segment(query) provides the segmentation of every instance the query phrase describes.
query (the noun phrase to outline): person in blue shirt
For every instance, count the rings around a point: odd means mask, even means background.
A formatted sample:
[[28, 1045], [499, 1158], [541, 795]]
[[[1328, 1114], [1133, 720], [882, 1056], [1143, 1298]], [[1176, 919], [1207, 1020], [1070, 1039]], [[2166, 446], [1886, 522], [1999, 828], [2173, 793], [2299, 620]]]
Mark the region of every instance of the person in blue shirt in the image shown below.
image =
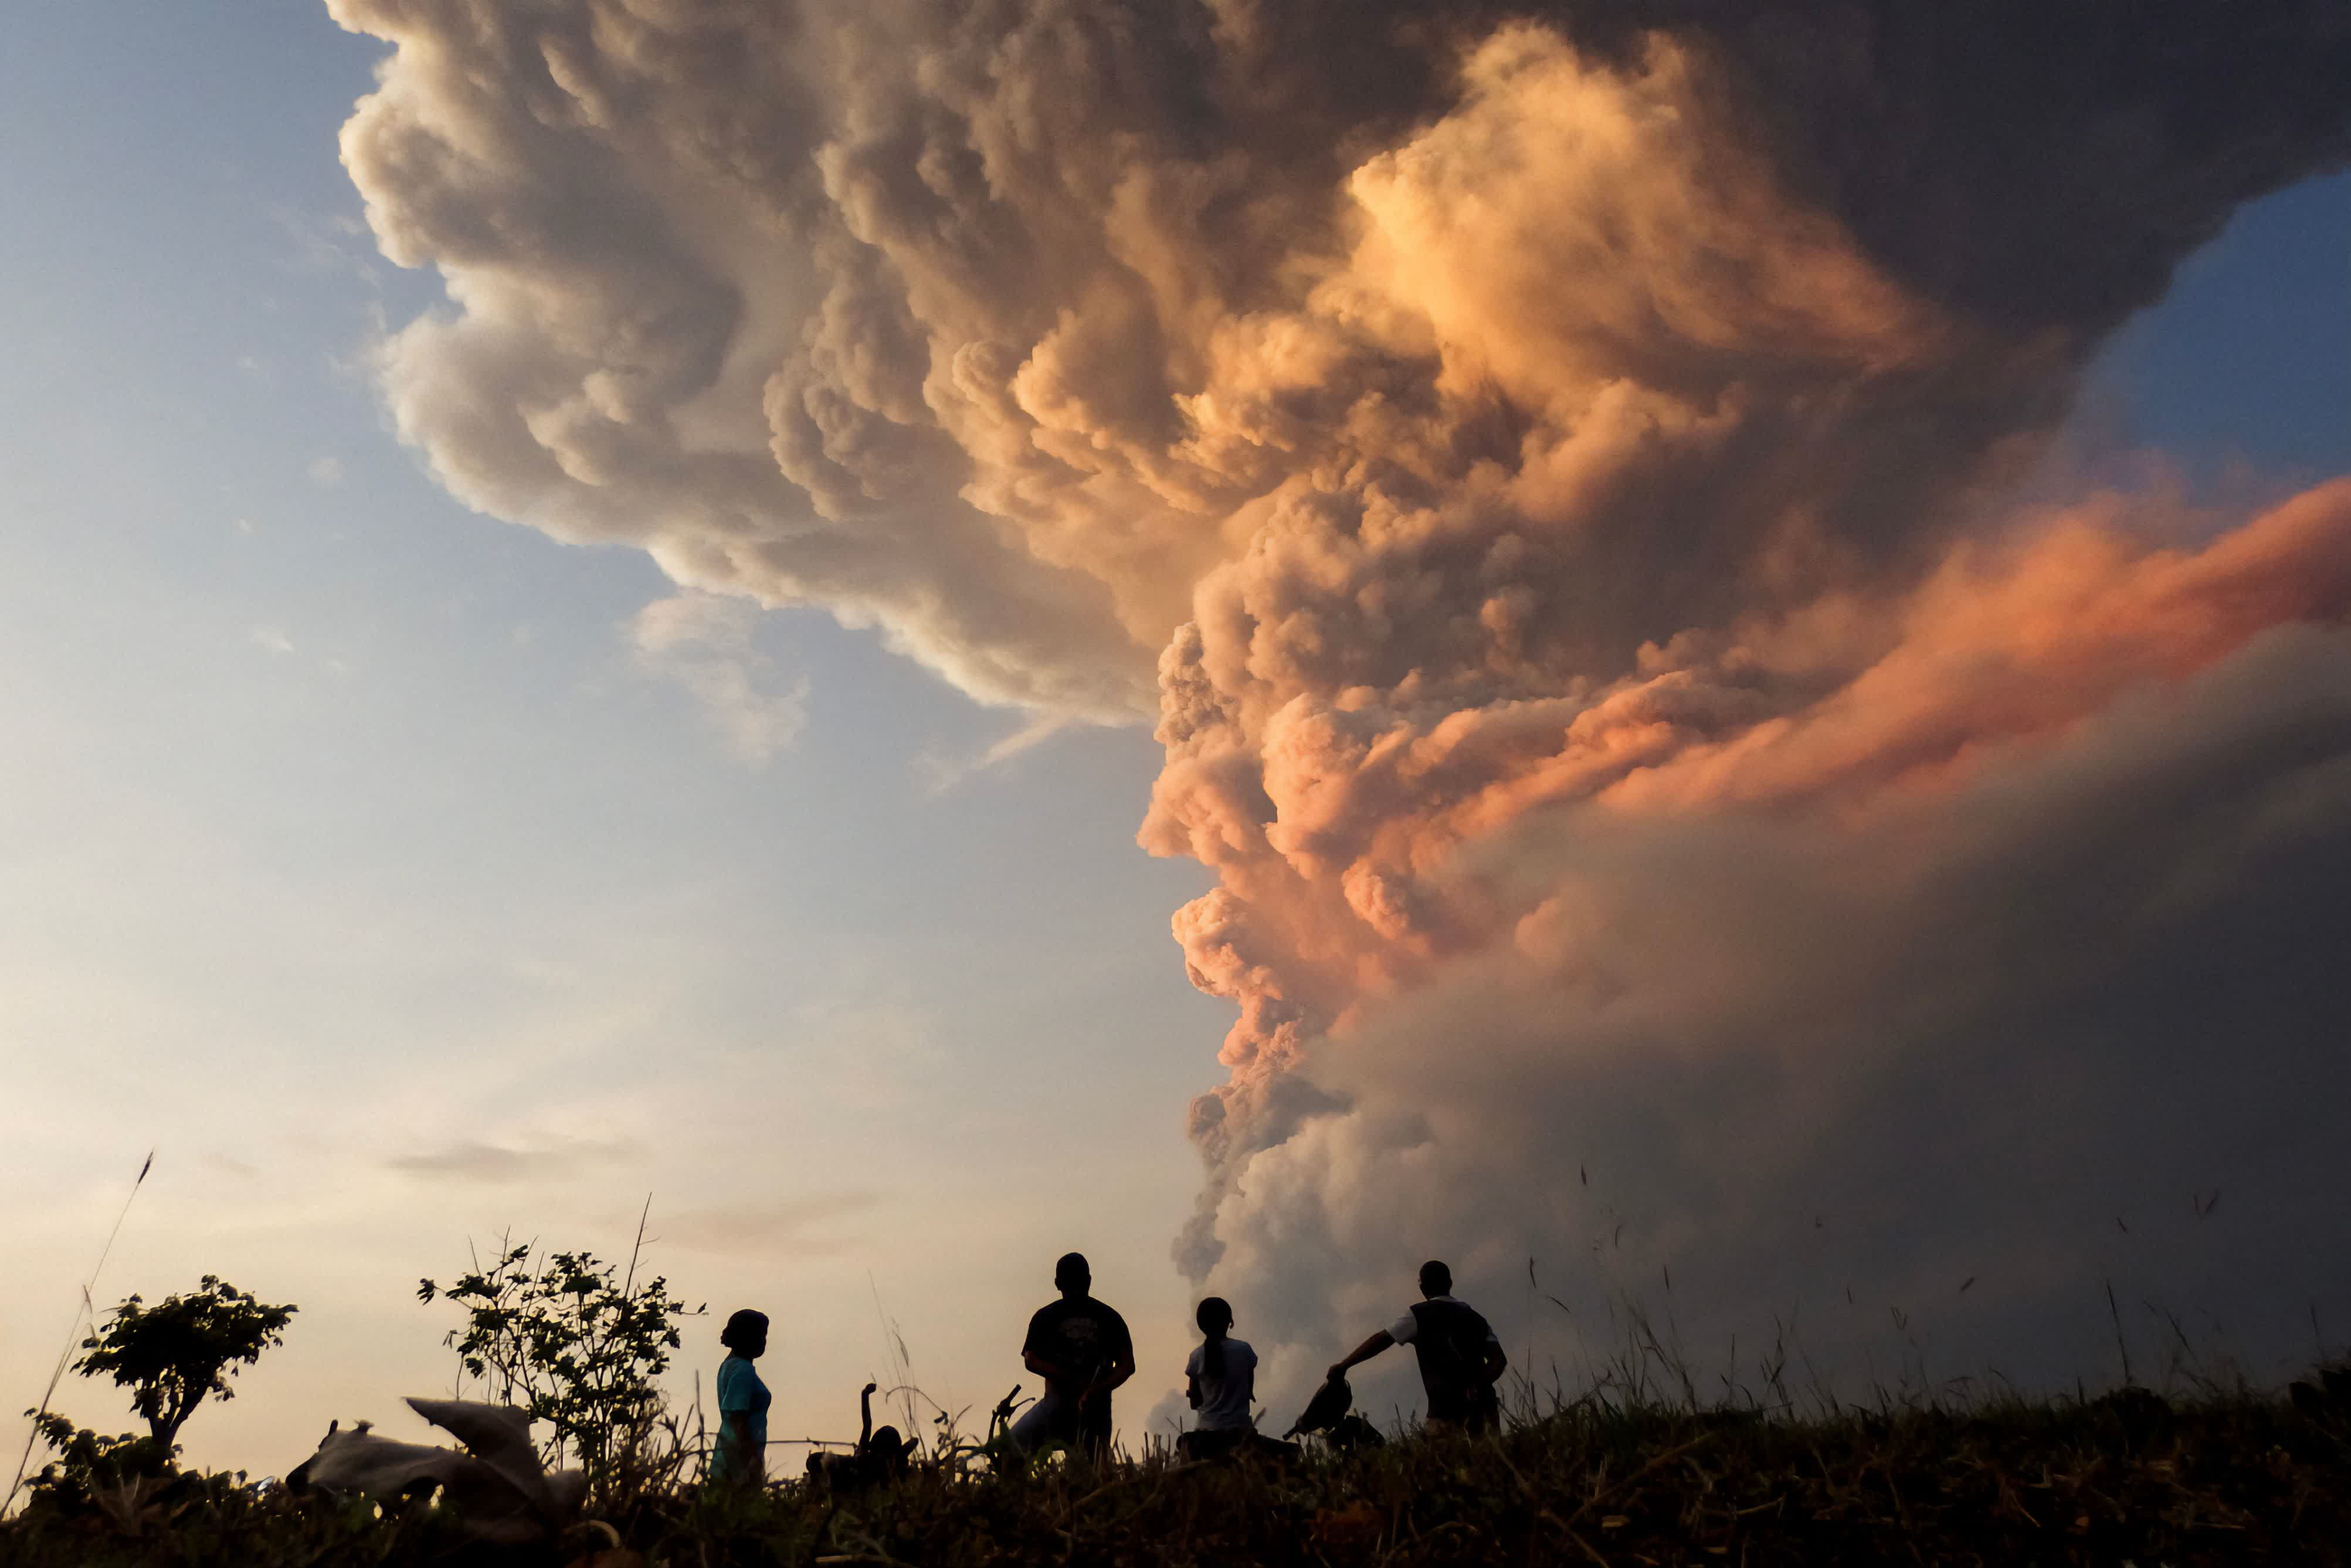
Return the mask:
[[772, 1396], [753, 1364], [768, 1347], [768, 1318], [763, 1313], [747, 1309], [733, 1312], [722, 1331], [719, 1342], [731, 1352], [718, 1370], [716, 1389], [721, 1426], [709, 1467], [710, 1477], [715, 1480], [757, 1487], [763, 1479], [768, 1414]]

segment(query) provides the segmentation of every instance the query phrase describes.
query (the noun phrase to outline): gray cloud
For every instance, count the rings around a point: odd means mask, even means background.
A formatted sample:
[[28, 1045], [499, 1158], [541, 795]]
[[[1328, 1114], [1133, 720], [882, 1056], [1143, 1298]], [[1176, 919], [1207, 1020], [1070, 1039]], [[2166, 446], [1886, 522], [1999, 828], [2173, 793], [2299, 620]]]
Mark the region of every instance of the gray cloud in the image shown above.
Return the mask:
[[[332, 0], [336, 16], [397, 46], [343, 144], [384, 253], [443, 273], [450, 306], [392, 334], [377, 357], [394, 418], [460, 497], [565, 538], [635, 544], [688, 589], [829, 609], [987, 700], [1110, 721], [1156, 712], [1168, 758], [1142, 838], [1213, 867], [1220, 885], [1175, 918], [1194, 981], [1237, 1004], [1224, 1084], [1190, 1109], [1208, 1180], [1180, 1260], [1271, 1322], [1291, 1354], [1393, 1290], [1389, 1248], [1444, 1246], [1492, 1289], [1532, 1251], [1593, 1230], [1685, 1280], [1704, 1322], [1838, 1275], [1903, 1295], [1965, 1263], [1979, 1323], [2062, 1316], [2096, 1270], [2064, 1203], [2186, 1184], [2340, 1194], [2342, 1168], [2294, 1113], [2340, 1087], [2319, 1040], [2344, 916], [2299, 870], [2340, 862], [2341, 826], [2326, 809], [2351, 595], [2351, 486], [2325, 485], [2262, 516], [2202, 519], [2198, 549], [2161, 497], [2098, 495], [2028, 508], [2013, 494], [2099, 345], [2241, 201], [2346, 156], [2351, 26], [2333, 1], [2171, 12], [1820, 1], [1778, 7], [889, 0], [517, 8], [486, 0]], [[2293, 1251], [2181, 1246], [2182, 1281], [2278, 1298], [2337, 1279]], [[1566, 1162], [1588, 1147], [1617, 1218], [1589, 1210]], [[2023, 1331], [1970, 1342], [2016, 1364]]]
[[886, 1201], [888, 1194], [870, 1191], [845, 1191], [780, 1202], [713, 1206], [663, 1215], [655, 1228], [658, 1240], [690, 1249], [719, 1253], [748, 1253], [764, 1258], [831, 1256], [854, 1245], [856, 1238], [831, 1228], [835, 1223], [870, 1211]]
[[[1063, 3], [635, 6], [602, 0], [549, 14], [471, 0], [335, 0], [335, 16], [400, 47], [344, 134], [344, 154], [388, 256], [442, 269], [453, 305], [392, 335], [379, 358], [399, 425], [466, 500], [564, 537], [641, 544], [684, 584], [832, 609], [988, 698], [1129, 717], [1151, 707], [1150, 670], [1204, 573], [1236, 553], [1295, 479], [1345, 507], [1358, 489], [1455, 488], [1480, 462], [1531, 468], [1592, 414], [1559, 401], [1600, 381], [1646, 389], [1623, 409], [1681, 481], [1661, 496], [1563, 497], [1588, 523], [1569, 579], [1638, 578], [1645, 593], [1552, 595], [1544, 607], [1607, 653], [1719, 616], [1802, 509], [1822, 552], [1901, 553], [1999, 438], [2046, 423], [2081, 356], [2241, 199], [2343, 154], [2340, 9], [2322, 4], [2094, 23], [2021, 5], [1960, 15], [1824, 0], [1748, 16], [1712, 6], [1158, 5]], [[1670, 426], [1697, 416], [1721, 449], [1690, 467]], [[1549, 367], [1533, 378], [1494, 359], [1506, 336]], [[1471, 233], [1495, 196], [1509, 227]]]
[[392, 1169], [423, 1178], [482, 1184], [501, 1184], [563, 1176], [631, 1159], [640, 1151], [631, 1141], [560, 1136], [536, 1136], [507, 1142], [460, 1138], [417, 1147], [386, 1161]]
[[[1735, 1334], [1747, 1383], [1781, 1322], [1797, 1323], [1813, 1375], [1846, 1396], [1895, 1378], [1922, 1344], [1929, 1377], [1996, 1371], [2039, 1385], [2116, 1371], [2104, 1286], [2116, 1286], [2144, 1373], [2160, 1366], [2172, 1333], [2144, 1303], [2179, 1314], [2199, 1354], [2226, 1353], [2265, 1379], [2314, 1354], [2313, 1314], [2337, 1345], [2351, 1328], [2351, 1268], [2321, 1243], [2325, 1215], [2351, 1196], [2351, 1159], [2327, 1128], [2351, 1081], [2338, 1023], [2351, 1001], [2339, 888], [2351, 857], [2351, 640], [2304, 630], [2268, 638], [2170, 698], [2126, 705], [2050, 751], [2010, 757], [1958, 796], [1898, 807], [1861, 831], [1761, 811], [1625, 825], [1582, 805], [1529, 818], [1483, 852], [1535, 908], [1502, 941], [1304, 1052], [1298, 1071], [1329, 1098], [1283, 1141], [1241, 1157], [1215, 1220], [1228, 1249], [1208, 1284], [1231, 1288], [1278, 1343], [1324, 1348], [1350, 1342], [1409, 1291], [1412, 1262], [1443, 1255], [1509, 1332], [1563, 1358], [1617, 1350], [1620, 1296], [1673, 1318], [1695, 1363], [1719, 1367]], [[1268, 1391], [1296, 1399], [1321, 1364], [1306, 1351]], [[1573, 1315], [1528, 1295], [1527, 1260]], [[2198, 1214], [2215, 1189], [2235, 1207]]]

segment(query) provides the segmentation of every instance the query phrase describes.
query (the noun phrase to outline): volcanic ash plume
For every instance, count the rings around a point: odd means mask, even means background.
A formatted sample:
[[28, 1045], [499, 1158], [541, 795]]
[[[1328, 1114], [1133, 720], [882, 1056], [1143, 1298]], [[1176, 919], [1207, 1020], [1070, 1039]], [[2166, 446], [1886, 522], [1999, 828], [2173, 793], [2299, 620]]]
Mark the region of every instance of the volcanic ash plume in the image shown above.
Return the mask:
[[[1163, 4], [333, 0], [338, 17], [397, 46], [344, 146], [387, 254], [443, 271], [451, 305], [395, 334], [381, 357], [395, 416], [458, 496], [564, 538], [639, 543], [686, 588], [830, 608], [983, 698], [1115, 721], [1153, 711], [1167, 754], [1142, 841], [1213, 866], [1220, 885], [1175, 917], [1194, 982], [1238, 1004], [1223, 1084], [1190, 1109], [1208, 1181], [1178, 1255], [1288, 1341], [1328, 1335], [1437, 1251], [1488, 1282], [1607, 1234], [1610, 1269], [1681, 1262], [1695, 1318], [1859, 1281], [1884, 1301], [1960, 1260], [1994, 1328], [2078, 1287], [2085, 1215], [2217, 1176], [2345, 1195], [2351, 1166], [2304, 1123], [2351, 1086], [2330, 1022], [2348, 1002], [2341, 875], [2351, 869], [2351, 480], [2220, 517], [2158, 494], [2022, 497], [2088, 356], [2241, 201], [2345, 157], [2351, 35], [2335, 5], [2139, 12], [1813, 3], [1728, 23], [1716, 6], [1577, 6]], [[2252, 1232], [2188, 1284], [2245, 1279]]]

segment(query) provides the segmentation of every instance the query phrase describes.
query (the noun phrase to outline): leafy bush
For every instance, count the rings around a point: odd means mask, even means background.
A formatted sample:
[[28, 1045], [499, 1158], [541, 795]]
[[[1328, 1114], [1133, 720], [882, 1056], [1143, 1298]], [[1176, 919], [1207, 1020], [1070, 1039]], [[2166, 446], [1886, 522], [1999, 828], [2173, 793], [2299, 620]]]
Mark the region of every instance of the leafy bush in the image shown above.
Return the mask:
[[265, 1350], [282, 1343], [284, 1331], [298, 1307], [266, 1305], [212, 1275], [204, 1275], [196, 1292], [172, 1296], [150, 1310], [135, 1293], [118, 1305], [103, 1330], [85, 1341], [75, 1369], [86, 1376], [106, 1376], [131, 1390], [134, 1412], [147, 1421], [153, 1442], [168, 1450], [175, 1448], [178, 1431], [205, 1397], [234, 1398], [230, 1380], [238, 1366], [254, 1364]]
[[626, 1277], [590, 1252], [552, 1252], [534, 1265], [532, 1246], [502, 1244], [491, 1264], [460, 1276], [445, 1289], [429, 1278], [419, 1281], [420, 1301], [445, 1299], [465, 1311], [465, 1323], [446, 1335], [465, 1375], [480, 1381], [488, 1400], [520, 1406], [551, 1428], [541, 1457], [551, 1468], [572, 1457], [600, 1486], [610, 1483], [618, 1466], [642, 1450], [646, 1434], [661, 1419], [664, 1397], [656, 1383], [682, 1342], [680, 1322], [707, 1308], [688, 1309], [670, 1294], [664, 1278], [635, 1285], [633, 1261]]
[[26, 1412], [34, 1416], [37, 1438], [56, 1457], [28, 1480], [33, 1505], [52, 1508], [80, 1509], [98, 1505], [100, 1500], [126, 1493], [137, 1497], [144, 1481], [159, 1480], [172, 1473], [173, 1449], [158, 1446], [151, 1436], [130, 1434], [108, 1436], [77, 1426], [57, 1412]]
[[37, 1437], [57, 1457], [31, 1480], [34, 1497], [52, 1508], [103, 1503], [135, 1509], [172, 1471], [179, 1432], [206, 1397], [233, 1398], [230, 1380], [240, 1366], [254, 1364], [264, 1351], [279, 1344], [297, 1306], [266, 1304], [213, 1275], [204, 1275], [196, 1291], [167, 1298], [151, 1309], [134, 1293], [114, 1308], [104, 1325], [82, 1342], [73, 1370], [87, 1377], [104, 1376], [131, 1390], [133, 1412], [148, 1423], [148, 1433], [103, 1436], [47, 1410], [28, 1410]]

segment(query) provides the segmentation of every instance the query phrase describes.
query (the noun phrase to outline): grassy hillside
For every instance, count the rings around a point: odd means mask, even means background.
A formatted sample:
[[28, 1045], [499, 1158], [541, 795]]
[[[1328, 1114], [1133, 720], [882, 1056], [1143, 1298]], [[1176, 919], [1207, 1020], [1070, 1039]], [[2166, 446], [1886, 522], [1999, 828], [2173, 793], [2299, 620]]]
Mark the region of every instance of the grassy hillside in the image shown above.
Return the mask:
[[2176, 1403], [2132, 1389], [2095, 1400], [1788, 1416], [1619, 1405], [1590, 1395], [1482, 1441], [1430, 1434], [1348, 1458], [1315, 1458], [1290, 1469], [1177, 1465], [1163, 1454], [1099, 1470], [1052, 1466], [1035, 1475], [957, 1477], [930, 1468], [885, 1490], [834, 1502], [793, 1483], [751, 1497], [653, 1487], [601, 1510], [626, 1544], [616, 1552], [579, 1532], [565, 1548], [497, 1552], [466, 1546], [448, 1518], [422, 1503], [382, 1517], [370, 1505], [257, 1492], [228, 1479], [191, 1481], [139, 1509], [39, 1510], [0, 1527], [0, 1564], [30, 1568], [215, 1564], [256, 1567], [589, 1563], [596, 1568], [834, 1563], [1148, 1565], [1318, 1563], [1340, 1568], [1477, 1563], [2345, 1563], [2351, 1554], [2351, 1412], [2325, 1403], [2212, 1392]]

